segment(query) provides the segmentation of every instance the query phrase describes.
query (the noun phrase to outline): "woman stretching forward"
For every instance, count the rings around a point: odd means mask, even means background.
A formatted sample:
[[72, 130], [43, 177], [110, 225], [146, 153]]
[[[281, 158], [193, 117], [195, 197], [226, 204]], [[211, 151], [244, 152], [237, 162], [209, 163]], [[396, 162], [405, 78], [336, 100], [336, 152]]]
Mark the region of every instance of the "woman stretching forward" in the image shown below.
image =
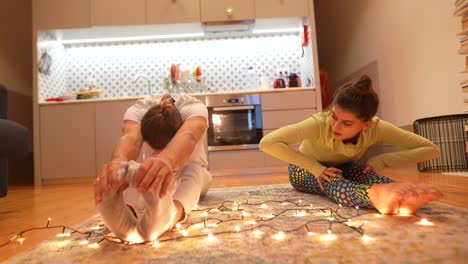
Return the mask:
[[[393, 166], [411, 162], [419, 162], [435, 158], [441, 154], [439, 148], [426, 138], [401, 129], [376, 117], [379, 101], [372, 87], [369, 76], [362, 76], [358, 82], [344, 87], [337, 91], [330, 112], [317, 113], [302, 122], [278, 129], [265, 136], [260, 143], [260, 149], [272, 156], [290, 163], [289, 168], [289, 174], [290, 182], [295, 189], [303, 192], [324, 194], [336, 202], [347, 206], [374, 207], [382, 214], [414, 213], [422, 206], [431, 201], [439, 199], [443, 196], [440, 191], [423, 183], [406, 183], [396, 182], [375, 173], [387, 166]], [[365, 153], [370, 146], [379, 142], [400, 146], [404, 150], [391, 153], [381, 154], [370, 159], [366, 165], [361, 165], [357, 162]], [[292, 149], [289, 144], [301, 143], [298, 151]]]

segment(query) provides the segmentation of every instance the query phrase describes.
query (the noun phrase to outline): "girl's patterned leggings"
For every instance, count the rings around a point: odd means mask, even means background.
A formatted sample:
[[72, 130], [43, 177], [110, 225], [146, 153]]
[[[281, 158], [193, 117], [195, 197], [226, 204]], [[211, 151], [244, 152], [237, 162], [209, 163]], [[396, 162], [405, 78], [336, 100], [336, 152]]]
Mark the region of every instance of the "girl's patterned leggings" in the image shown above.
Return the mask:
[[302, 168], [292, 164], [290, 164], [288, 169], [290, 182], [294, 189], [302, 192], [324, 194], [335, 202], [346, 206], [373, 207], [368, 195], [368, 191], [371, 185], [376, 184], [380, 184], [394, 182], [390, 179], [379, 175], [372, 171], [368, 172], [364, 172], [365, 167], [356, 162], [350, 162], [336, 167], [342, 171], [342, 177], [333, 177], [331, 181], [329, 182], [322, 180], [323, 185], [325, 189], [324, 191], [321, 190], [316, 177], [311, 173]]

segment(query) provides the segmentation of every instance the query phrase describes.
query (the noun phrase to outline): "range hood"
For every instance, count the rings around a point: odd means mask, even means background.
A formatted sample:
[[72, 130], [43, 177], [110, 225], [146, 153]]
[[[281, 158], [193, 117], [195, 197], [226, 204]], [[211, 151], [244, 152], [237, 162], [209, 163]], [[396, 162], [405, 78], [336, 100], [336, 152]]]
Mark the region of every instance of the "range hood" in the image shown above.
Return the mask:
[[205, 34], [214, 33], [238, 32], [251, 32], [254, 26], [255, 20], [239, 20], [235, 21], [223, 21], [203, 22], [202, 24]]

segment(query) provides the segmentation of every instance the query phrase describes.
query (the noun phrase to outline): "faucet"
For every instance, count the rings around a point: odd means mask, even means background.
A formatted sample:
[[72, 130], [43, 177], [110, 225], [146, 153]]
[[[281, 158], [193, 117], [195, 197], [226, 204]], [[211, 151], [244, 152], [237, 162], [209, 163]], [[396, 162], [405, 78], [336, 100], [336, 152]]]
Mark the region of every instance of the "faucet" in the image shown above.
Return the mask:
[[147, 78], [149, 77], [143, 74], [140, 74], [136, 76], [133, 82], [134, 83], [135, 83], [141, 78], [143, 78], [147, 80], [147, 86], [148, 84], [147, 90], [148, 88], [148, 95], [151, 95], [151, 82], [149, 78]]

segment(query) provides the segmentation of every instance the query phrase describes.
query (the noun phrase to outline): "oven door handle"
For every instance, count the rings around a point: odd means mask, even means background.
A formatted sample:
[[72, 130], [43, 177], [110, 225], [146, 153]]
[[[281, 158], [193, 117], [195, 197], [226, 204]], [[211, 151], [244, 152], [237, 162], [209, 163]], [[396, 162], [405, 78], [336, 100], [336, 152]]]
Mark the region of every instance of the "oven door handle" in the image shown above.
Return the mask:
[[250, 110], [255, 108], [255, 106], [251, 105], [247, 106], [240, 106], [224, 107], [216, 107], [212, 108], [214, 112], [215, 111], [222, 111], [239, 110]]

